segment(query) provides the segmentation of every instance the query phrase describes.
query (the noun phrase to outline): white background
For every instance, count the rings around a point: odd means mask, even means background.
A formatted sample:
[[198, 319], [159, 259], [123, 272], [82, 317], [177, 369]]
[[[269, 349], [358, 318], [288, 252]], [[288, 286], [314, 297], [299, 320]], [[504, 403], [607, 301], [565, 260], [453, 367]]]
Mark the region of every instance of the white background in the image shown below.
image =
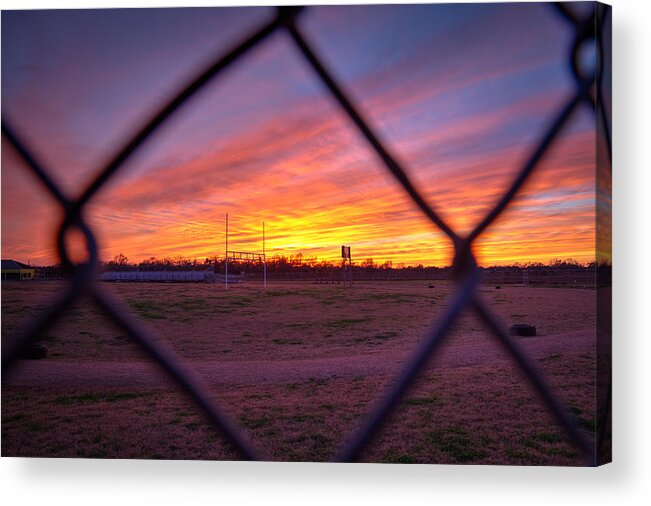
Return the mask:
[[[5, 504], [110, 504], [146, 502], [184, 506], [190, 502], [238, 504], [444, 504], [534, 505], [543, 504], [651, 504], [651, 447], [650, 443], [651, 415], [651, 333], [646, 317], [651, 318], [649, 271], [651, 179], [648, 153], [651, 147], [650, 73], [651, 51], [651, 3], [646, 0], [612, 0], [614, 11], [614, 185], [614, 248], [614, 463], [597, 469], [421, 465], [417, 466], [195, 462], [117, 461], [59, 459], [26, 459], [4, 458], [0, 459], [0, 496]], [[184, 5], [179, 1], [22, 1], [0, 0], [1, 8], [29, 8], [169, 6]], [[195, 0], [186, 5], [212, 5], [273, 4], [279, 2], [204, 2]]]

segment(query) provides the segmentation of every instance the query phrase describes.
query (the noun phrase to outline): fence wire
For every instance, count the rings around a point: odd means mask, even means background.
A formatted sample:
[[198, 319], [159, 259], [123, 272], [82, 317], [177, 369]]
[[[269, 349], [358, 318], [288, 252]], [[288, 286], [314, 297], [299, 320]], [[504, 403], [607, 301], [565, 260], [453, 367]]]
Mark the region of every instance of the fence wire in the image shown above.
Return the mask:
[[[610, 122], [602, 105], [603, 51], [600, 35], [608, 12], [605, 6], [597, 4], [591, 13], [582, 18], [566, 4], [551, 2], [551, 6], [573, 28], [574, 34], [567, 61], [574, 81], [574, 93], [553, 117], [510, 186], [491, 210], [466, 237], [457, 234], [443, 219], [432, 204], [428, 203], [411, 181], [401, 163], [390, 151], [335, 77], [302, 34], [297, 18], [307, 7], [278, 7], [274, 19], [251, 33], [191, 80], [176, 96], [140, 127], [130, 141], [120, 148], [77, 199], [67, 196], [47, 167], [14, 129], [6, 118], [2, 118], [2, 133], [30, 169], [54, 197], [65, 213], [57, 235], [57, 248], [63, 266], [70, 274], [67, 289], [22, 332], [9, 340], [2, 353], [2, 377], [10, 374], [22, 352], [65, 314], [81, 296], [89, 296], [99, 308], [149, 355], [197, 405], [246, 460], [265, 460], [265, 455], [255, 448], [243, 428], [235, 423], [212, 396], [209, 389], [193, 371], [169, 349], [154, 338], [152, 331], [131, 316], [128, 310], [97, 283], [98, 249], [93, 232], [86, 222], [83, 210], [96, 194], [118, 171], [123, 170], [134, 153], [200, 89], [269, 38], [275, 32], [286, 31], [313, 71], [400, 185], [426, 217], [447, 236], [454, 246], [454, 267], [456, 288], [444, 313], [433, 322], [423, 341], [356, 429], [349, 436], [332, 460], [346, 462], [357, 460], [426, 365], [450, 335], [450, 329], [463, 311], [468, 309], [474, 312], [526, 376], [571, 442], [582, 451], [584, 465], [596, 465], [599, 442], [594, 440], [579, 428], [535, 364], [524, 352], [478, 293], [479, 268], [472, 252], [472, 244], [509, 205], [582, 104], [601, 117], [609, 155], [612, 160]], [[66, 246], [66, 236], [76, 228], [86, 240], [87, 260], [76, 264], [70, 260]], [[597, 57], [596, 72], [583, 73], [580, 64], [581, 50], [591, 44], [595, 45]]]

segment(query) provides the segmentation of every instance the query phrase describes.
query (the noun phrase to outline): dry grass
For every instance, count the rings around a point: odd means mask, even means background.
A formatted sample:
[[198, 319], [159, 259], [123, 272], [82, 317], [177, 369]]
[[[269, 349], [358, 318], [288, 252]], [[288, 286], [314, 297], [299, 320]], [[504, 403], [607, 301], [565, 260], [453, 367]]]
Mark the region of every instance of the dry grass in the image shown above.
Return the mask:
[[[115, 284], [106, 286], [181, 356], [191, 361], [272, 360], [279, 367], [294, 360], [401, 353], [414, 348], [452, 288], [445, 284], [393, 282], [357, 285], [353, 289], [305, 284], [280, 284], [264, 292], [257, 287], [235, 287], [227, 293], [218, 285]], [[362, 458], [367, 462], [580, 465], [580, 459], [516, 369], [504, 359], [467, 367], [447, 367], [439, 362], [430, 367]], [[2, 386], [2, 455], [76, 457], [196, 459], [234, 459], [239, 458], [182, 394], [163, 383], [157, 388], [122, 388], [44, 385], [36, 387]], [[293, 382], [218, 385], [213, 392], [271, 460], [328, 461], [392, 376], [383, 373], [369, 376], [301, 379]], [[594, 328], [594, 290], [504, 287], [499, 291], [487, 286], [481, 291], [504, 321], [534, 323], [542, 336]], [[95, 307], [82, 301], [44, 336], [51, 352], [43, 367], [50, 361], [127, 362], [144, 360], [141, 352], [100, 315]], [[595, 349], [572, 352], [550, 352], [536, 358], [564, 402], [587, 431], [594, 431]], [[58, 283], [5, 283], [2, 289], [3, 341], [46, 304], [47, 299], [61, 287]], [[488, 339], [476, 318], [466, 314], [456, 327], [447, 347], [480, 345]]]

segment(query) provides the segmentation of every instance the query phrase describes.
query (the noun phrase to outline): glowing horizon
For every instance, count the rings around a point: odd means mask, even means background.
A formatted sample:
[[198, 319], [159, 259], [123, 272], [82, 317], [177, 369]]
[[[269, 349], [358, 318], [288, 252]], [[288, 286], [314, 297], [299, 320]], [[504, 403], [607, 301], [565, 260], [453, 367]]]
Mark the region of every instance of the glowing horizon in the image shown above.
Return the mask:
[[[84, 215], [97, 233], [102, 261], [122, 253], [132, 262], [178, 255], [200, 259], [224, 254], [224, 213], [229, 212], [229, 249], [261, 252], [261, 222], [266, 224], [266, 253], [338, 260], [341, 244], [351, 245], [354, 261], [372, 258], [378, 263], [445, 266], [451, 264], [452, 244], [412, 203], [304, 63], [283, 33], [276, 35], [194, 98], [90, 204]], [[574, 85], [564, 62], [572, 32], [544, 6], [533, 4], [317, 7], [300, 20], [309, 39], [344, 84], [425, 197], [460, 234], [469, 233], [505, 189]], [[2, 18], [2, 108], [71, 195], [78, 194], [116, 147], [190, 75], [273, 12], [265, 8], [91, 10], [87, 11], [8, 11]], [[594, 119], [582, 109], [547, 156], [514, 204], [480, 238], [474, 248], [482, 266], [572, 258], [584, 264], [595, 260], [596, 165]], [[62, 213], [2, 140], [2, 257], [43, 265], [57, 262], [53, 241]]]

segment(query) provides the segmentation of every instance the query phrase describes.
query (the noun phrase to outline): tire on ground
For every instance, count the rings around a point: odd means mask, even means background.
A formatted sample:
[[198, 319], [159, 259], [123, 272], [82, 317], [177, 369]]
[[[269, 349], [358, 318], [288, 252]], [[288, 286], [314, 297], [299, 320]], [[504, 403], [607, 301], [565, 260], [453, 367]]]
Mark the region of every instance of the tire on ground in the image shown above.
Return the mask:
[[513, 336], [517, 336], [528, 337], [536, 336], [536, 327], [532, 325], [526, 324], [513, 324], [509, 329], [509, 335]]
[[38, 343], [35, 343], [30, 345], [19, 354], [19, 358], [22, 359], [33, 360], [42, 359], [47, 357], [48, 349], [46, 345]]

